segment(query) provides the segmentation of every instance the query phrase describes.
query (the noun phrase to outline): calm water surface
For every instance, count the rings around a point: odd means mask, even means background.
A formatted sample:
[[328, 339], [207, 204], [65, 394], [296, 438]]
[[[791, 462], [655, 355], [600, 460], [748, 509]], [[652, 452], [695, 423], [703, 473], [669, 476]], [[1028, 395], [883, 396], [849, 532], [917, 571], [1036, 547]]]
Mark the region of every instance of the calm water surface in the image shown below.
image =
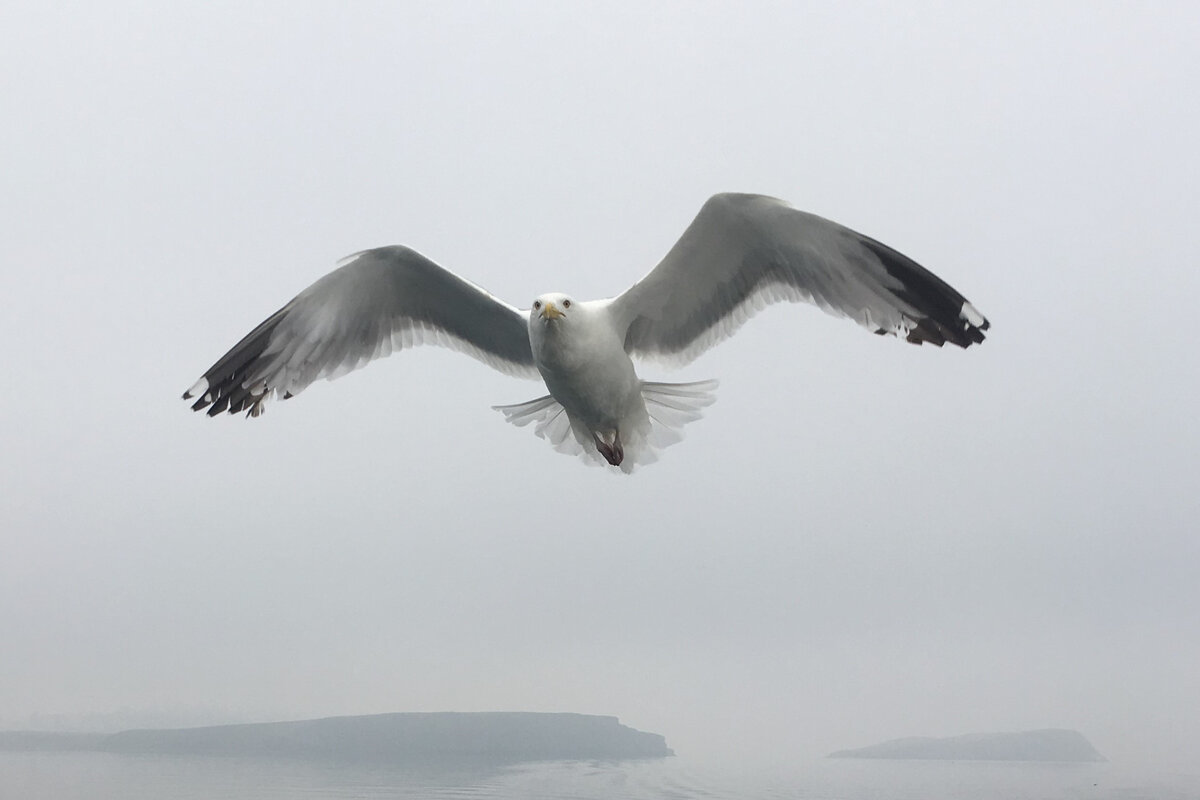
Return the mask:
[[1200, 771], [1133, 770], [1113, 764], [1073, 764], [820, 760], [757, 767], [741, 763], [722, 764], [680, 757], [659, 760], [612, 762], [546, 762], [504, 766], [389, 767], [304, 761], [176, 756], [135, 756], [72, 752], [0, 752], [0, 798], [7, 800], [278, 800], [285, 798], [468, 798], [584, 800], [588, 798], [694, 798], [752, 800], [936, 800], [941, 798], [971, 800], [1200, 800]]

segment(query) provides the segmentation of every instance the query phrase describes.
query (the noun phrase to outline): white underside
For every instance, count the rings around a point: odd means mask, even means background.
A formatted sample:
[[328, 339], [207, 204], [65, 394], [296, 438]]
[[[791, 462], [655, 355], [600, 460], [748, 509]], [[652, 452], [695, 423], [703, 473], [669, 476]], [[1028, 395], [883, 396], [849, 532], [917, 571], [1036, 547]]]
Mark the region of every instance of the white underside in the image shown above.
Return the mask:
[[620, 435], [624, 450], [624, 459], [619, 467], [610, 466], [597, 449], [590, 430], [572, 419], [560, 403], [549, 395], [523, 403], [493, 407], [503, 413], [508, 422], [520, 427], [534, 424], [534, 434], [548, 441], [557, 452], [579, 457], [589, 464], [629, 474], [638, 466], [657, 461], [659, 451], [683, 439], [683, 425], [702, 417], [702, 409], [715, 402], [716, 379], [691, 383], [641, 382], [642, 407], [627, 414], [620, 428]]

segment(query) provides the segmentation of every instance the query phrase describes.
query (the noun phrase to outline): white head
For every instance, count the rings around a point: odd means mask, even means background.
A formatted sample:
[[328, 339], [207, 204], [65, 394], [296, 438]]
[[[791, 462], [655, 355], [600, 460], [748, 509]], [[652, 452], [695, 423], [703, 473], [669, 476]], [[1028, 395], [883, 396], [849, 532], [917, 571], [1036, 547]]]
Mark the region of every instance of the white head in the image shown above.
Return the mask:
[[562, 293], [546, 293], [536, 298], [531, 306], [530, 319], [531, 324], [539, 321], [545, 324], [557, 323], [570, 317], [576, 310], [576, 303], [572, 297]]

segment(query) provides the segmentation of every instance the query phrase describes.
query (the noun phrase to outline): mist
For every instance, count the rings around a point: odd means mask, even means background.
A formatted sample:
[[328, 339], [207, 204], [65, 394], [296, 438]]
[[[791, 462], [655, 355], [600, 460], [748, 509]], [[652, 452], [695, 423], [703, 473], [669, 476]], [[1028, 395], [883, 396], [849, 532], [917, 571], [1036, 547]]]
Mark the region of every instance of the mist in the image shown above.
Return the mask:
[[[1200, 283], [1190, 232], [1200, 211], [1194, 5], [1012, 4], [1000, 6], [731, 4], [426, 6], [389, 4], [128, 5], [14, 5], [1, 12], [0, 173], [0, 336], [6, 345], [0, 437], [0, 729], [204, 724], [399, 711], [566, 711], [607, 715], [664, 737], [678, 754], [745, 753], [790, 760], [902, 736], [1057, 727], [1080, 729], [1108, 759], [1194, 763], [1200, 734], [1200, 564], [1196, 355], [1186, 326]], [[910, 346], [800, 305], [773, 306], [682, 371], [639, 367], [647, 380], [721, 379], [717, 402], [659, 462], [627, 477], [581, 466], [489, 409], [545, 391], [433, 346], [398, 354], [246, 420], [193, 415], [178, 395], [245, 333], [350, 252], [401, 242], [518, 306], [551, 289], [594, 298], [620, 293], [656, 264], [713, 192], [763, 192], [863, 232], [911, 256], [961, 291], [993, 322], [986, 342], [967, 351]]]

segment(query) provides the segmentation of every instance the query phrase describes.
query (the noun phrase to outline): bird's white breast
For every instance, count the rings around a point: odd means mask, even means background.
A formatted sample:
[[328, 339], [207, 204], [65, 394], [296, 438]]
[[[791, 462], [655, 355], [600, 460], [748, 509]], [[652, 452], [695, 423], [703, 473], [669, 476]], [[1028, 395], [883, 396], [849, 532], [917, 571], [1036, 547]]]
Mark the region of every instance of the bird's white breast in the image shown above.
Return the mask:
[[599, 301], [590, 303], [575, 303], [564, 318], [547, 321], [535, 313], [530, 316], [530, 341], [535, 362], [551, 394], [573, 418], [595, 431], [614, 429], [631, 411], [631, 405], [641, 404], [640, 383], [631, 360], [624, 350], [623, 340], [606, 311], [607, 302]]

